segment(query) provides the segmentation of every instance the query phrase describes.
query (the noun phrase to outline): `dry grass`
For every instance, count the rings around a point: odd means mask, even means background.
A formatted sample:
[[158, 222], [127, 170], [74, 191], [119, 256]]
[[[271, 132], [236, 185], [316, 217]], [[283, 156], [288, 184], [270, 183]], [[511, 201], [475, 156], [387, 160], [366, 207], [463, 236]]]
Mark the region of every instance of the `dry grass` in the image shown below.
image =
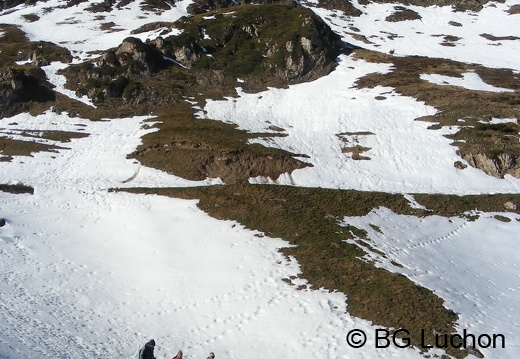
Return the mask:
[[42, 152], [57, 152], [58, 149], [62, 149], [64, 148], [52, 145], [43, 144], [31, 141], [24, 141], [16, 140], [5, 138], [0, 137], [0, 152], [10, 160], [11, 160], [13, 156], [32, 156], [33, 153]]
[[[265, 134], [253, 134], [238, 130], [235, 126], [216, 121], [195, 119], [190, 104], [180, 99], [174, 106], [161, 109], [155, 112], [159, 117], [161, 123], [157, 125], [159, 131], [143, 136], [143, 143], [131, 156], [145, 165], [156, 168], [193, 180], [200, 180], [210, 177], [221, 177], [226, 183], [245, 182], [251, 177], [266, 176], [275, 179], [282, 173], [291, 172], [297, 168], [302, 168], [307, 165], [293, 158], [291, 153], [280, 150], [269, 148], [256, 144], [247, 144], [248, 140]], [[264, 135], [272, 137], [274, 134]]]

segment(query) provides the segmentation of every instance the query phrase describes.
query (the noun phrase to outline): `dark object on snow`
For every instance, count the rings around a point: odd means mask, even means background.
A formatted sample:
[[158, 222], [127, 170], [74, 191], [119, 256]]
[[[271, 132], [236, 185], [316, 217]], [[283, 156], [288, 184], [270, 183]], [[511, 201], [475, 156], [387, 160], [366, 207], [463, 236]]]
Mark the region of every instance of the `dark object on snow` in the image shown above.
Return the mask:
[[150, 341], [146, 343], [139, 353], [139, 359], [155, 359], [154, 354], [155, 341], [152, 338]]
[[5, 218], [0, 218], [0, 227], [1, 227], [5, 226], [6, 222]]
[[20, 184], [0, 184], [0, 191], [8, 193], [17, 194], [34, 194], [34, 188], [31, 187], [26, 185]]

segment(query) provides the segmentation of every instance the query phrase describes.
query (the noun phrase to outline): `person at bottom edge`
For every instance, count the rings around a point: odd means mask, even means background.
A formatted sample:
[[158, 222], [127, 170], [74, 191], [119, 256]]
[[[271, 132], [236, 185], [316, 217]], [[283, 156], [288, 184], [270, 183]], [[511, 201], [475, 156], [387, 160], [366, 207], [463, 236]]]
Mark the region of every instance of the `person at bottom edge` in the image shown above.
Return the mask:
[[171, 359], [183, 359], [183, 354], [181, 350], [177, 351], [179, 352]]
[[215, 354], [212, 352], [210, 352], [208, 358], [206, 359], [214, 359], [215, 358]]
[[139, 353], [139, 359], [155, 359], [154, 354], [155, 341], [152, 338], [150, 341], [146, 343]]

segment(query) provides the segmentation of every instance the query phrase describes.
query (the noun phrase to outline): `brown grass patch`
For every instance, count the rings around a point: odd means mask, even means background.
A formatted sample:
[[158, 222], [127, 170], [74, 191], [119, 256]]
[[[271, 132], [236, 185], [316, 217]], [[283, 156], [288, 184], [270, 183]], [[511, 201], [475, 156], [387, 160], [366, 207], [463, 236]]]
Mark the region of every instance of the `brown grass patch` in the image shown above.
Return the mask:
[[342, 153], [351, 153], [351, 158], [354, 160], [370, 160], [371, 158], [367, 156], [363, 156], [362, 153], [363, 153], [370, 150], [371, 148], [358, 145], [350, 147], [343, 147], [342, 149]]
[[24, 141], [16, 140], [5, 138], [0, 137], [0, 152], [11, 160], [13, 156], [32, 156], [33, 153], [42, 152], [57, 152], [58, 149], [64, 149], [58, 146], [38, 143], [30, 141]]
[[396, 11], [390, 15], [385, 18], [385, 21], [392, 22], [399, 22], [404, 21], [419, 20], [423, 18], [417, 12], [410, 9], [405, 8], [401, 6], [396, 6], [395, 9]]
[[30, 22], [34, 22], [39, 20], [41, 18], [38, 15], [34, 14], [25, 14], [21, 16], [25, 21]]
[[514, 4], [516, 5], [512, 5], [508, 10], [509, 15], [520, 14], [520, 4]]
[[496, 41], [511, 40], [511, 41], [520, 39], [520, 37], [512, 36], [502, 36], [498, 37], [490, 34], [484, 33], [479, 35], [491, 41]]

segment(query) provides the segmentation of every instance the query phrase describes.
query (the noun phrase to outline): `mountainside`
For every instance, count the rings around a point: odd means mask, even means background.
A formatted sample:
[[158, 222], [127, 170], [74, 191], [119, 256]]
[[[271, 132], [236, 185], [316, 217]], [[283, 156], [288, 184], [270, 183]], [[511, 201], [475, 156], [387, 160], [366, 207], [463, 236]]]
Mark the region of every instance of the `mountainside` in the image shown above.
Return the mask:
[[0, 2], [0, 277], [0, 358], [133, 357], [152, 336], [158, 343], [155, 357], [168, 358], [182, 348], [186, 358], [200, 357], [213, 350], [219, 358], [256, 358], [260, 356], [355, 358], [517, 358], [519, 294], [517, 239], [520, 223], [520, 63], [515, 55], [520, 49], [519, 5], [511, 1], [404, 1], [400, 4], [383, 1], [213, 1], [4, 1]]

